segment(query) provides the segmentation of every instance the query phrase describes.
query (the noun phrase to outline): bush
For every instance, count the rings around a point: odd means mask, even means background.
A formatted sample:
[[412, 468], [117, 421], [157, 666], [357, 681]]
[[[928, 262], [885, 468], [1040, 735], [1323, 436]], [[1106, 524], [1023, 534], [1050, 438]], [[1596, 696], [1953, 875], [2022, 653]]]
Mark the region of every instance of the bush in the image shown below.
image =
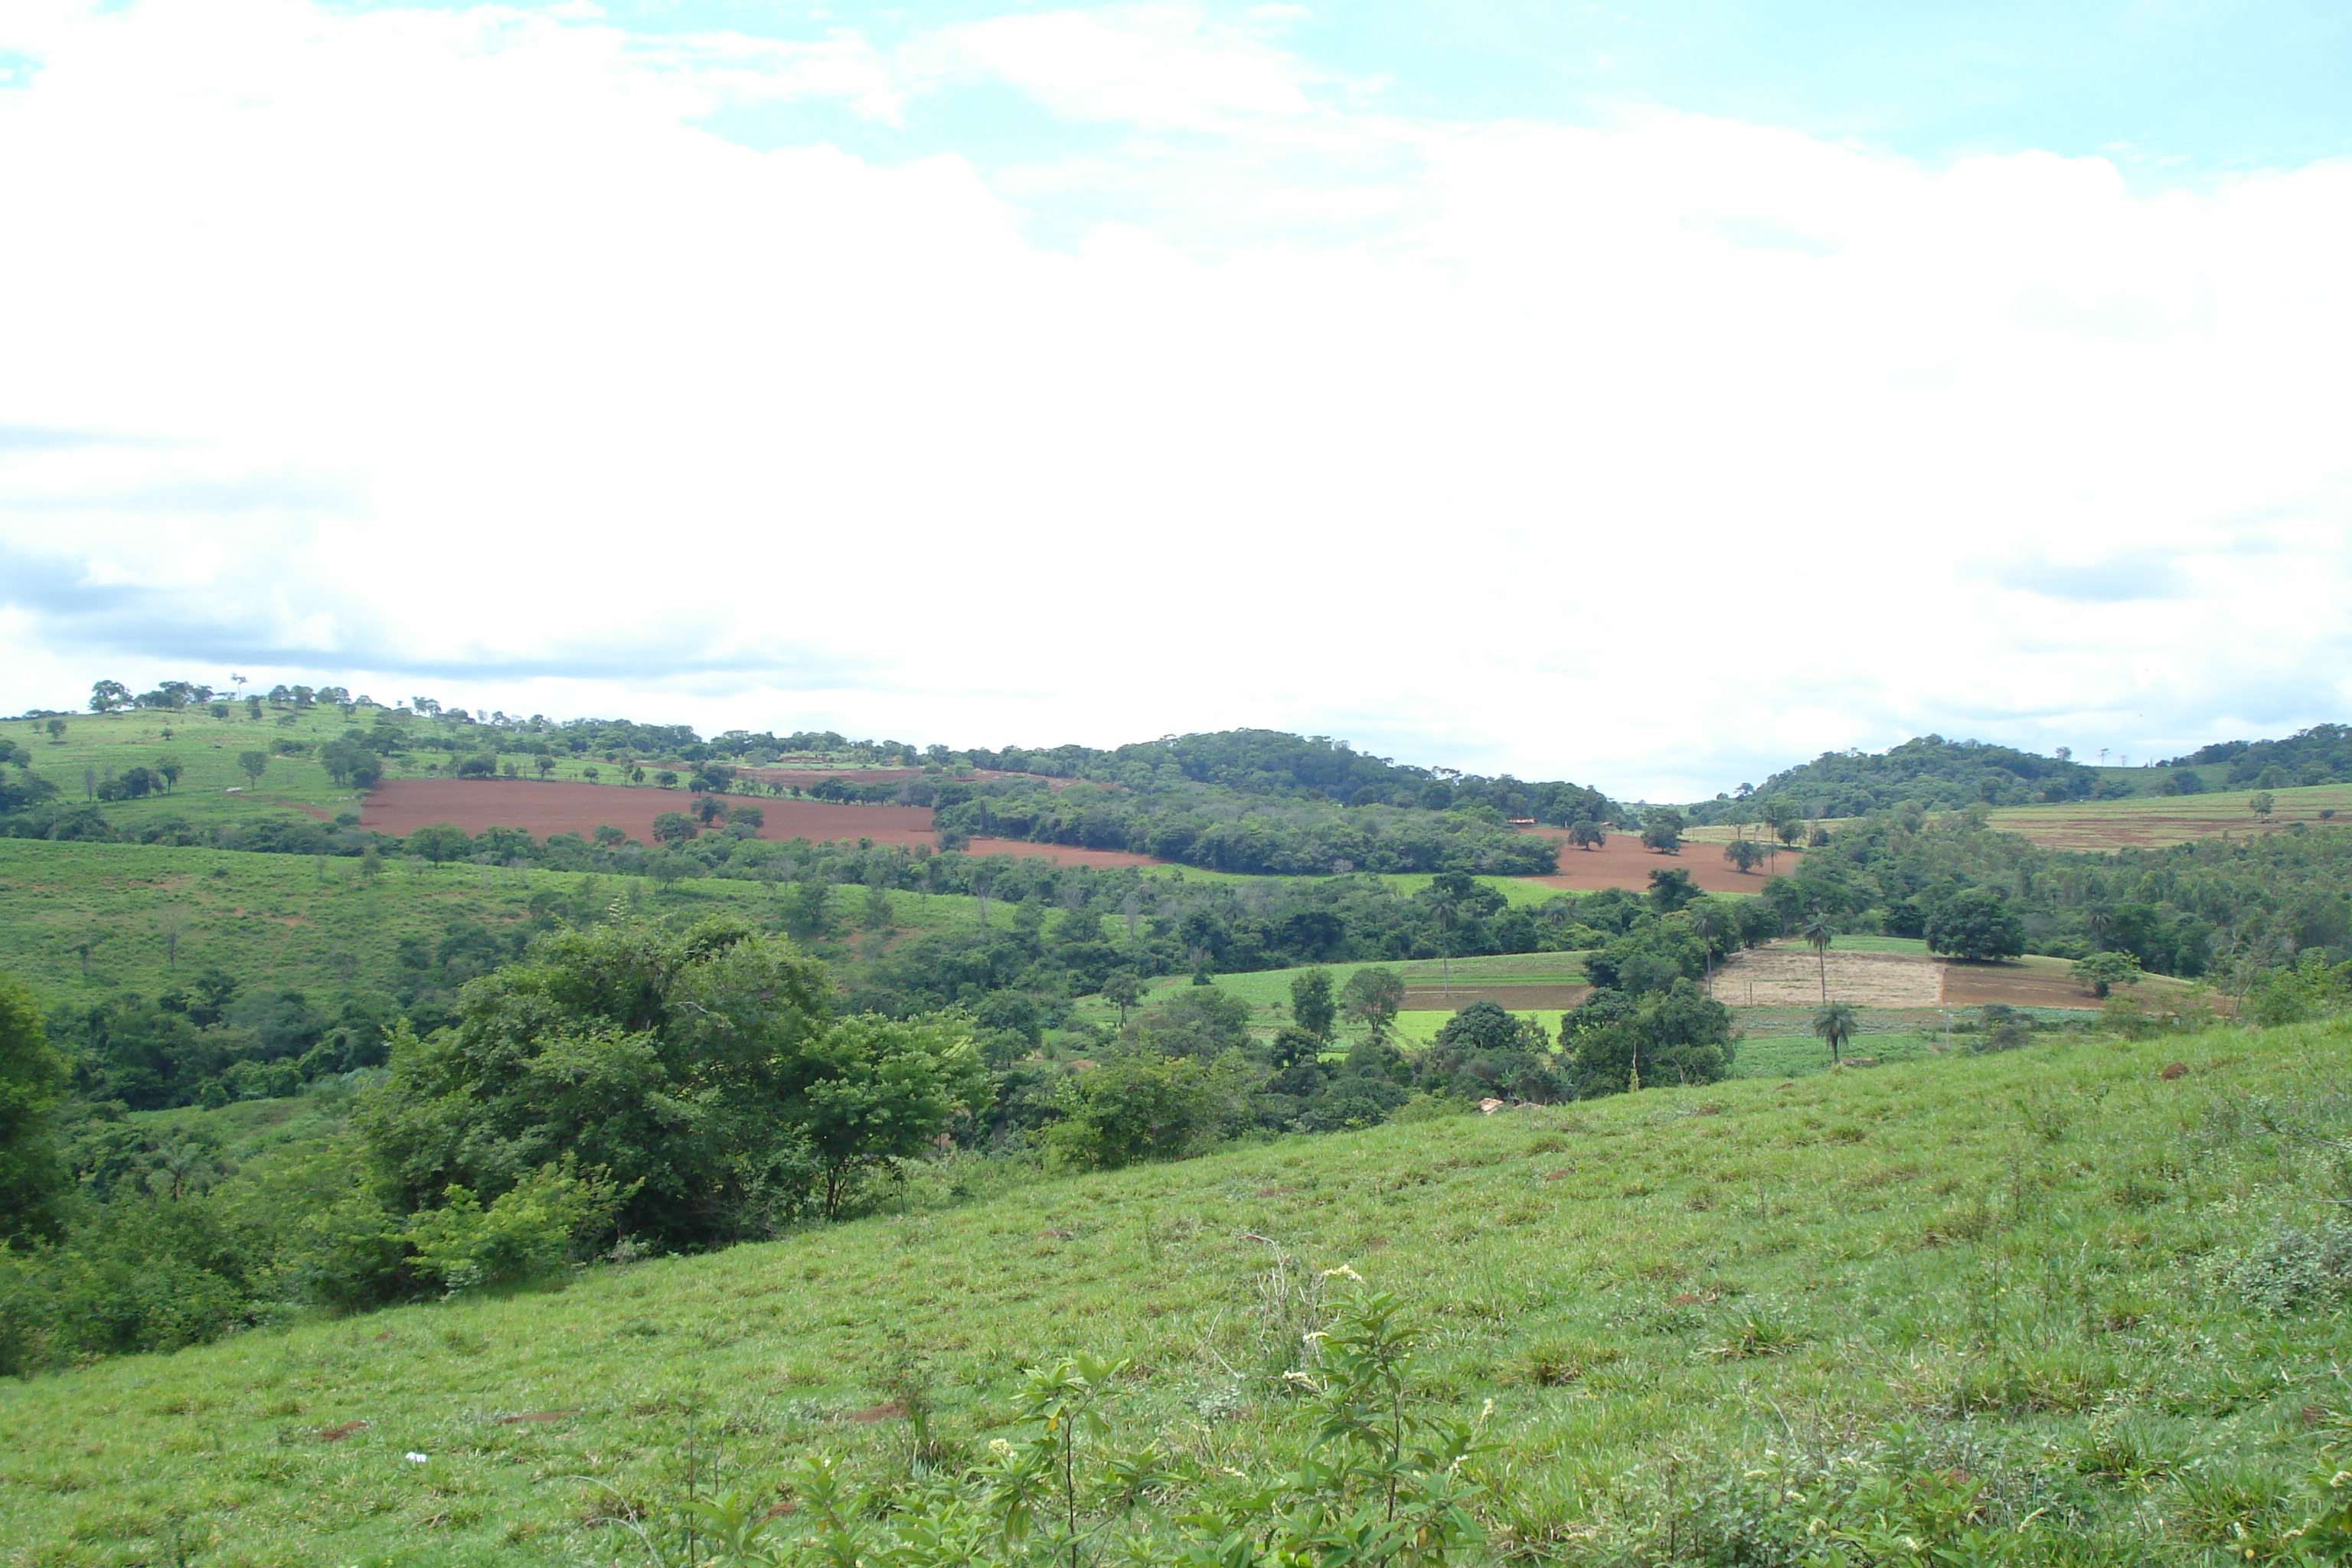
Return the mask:
[[2263, 1316], [2281, 1317], [2352, 1295], [2352, 1226], [2332, 1220], [2315, 1228], [2280, 1226], [2248, 1248], [2224, 1250], [2213, 1256], [2210, 1267], [2214, 1285]]
[[485, 1208], [471, 1191], [457, 1185], [447, 1190], [443, 1206], [414, 1215], [406, 1230], [418, 1265], [452, 1290], [532, 1283], [556, 1274], [578, 1257], [583, 1244], [608, 1226], [626, 1195], [599, 1172], [583, 1176], [570, 1160], [532, 1172]]

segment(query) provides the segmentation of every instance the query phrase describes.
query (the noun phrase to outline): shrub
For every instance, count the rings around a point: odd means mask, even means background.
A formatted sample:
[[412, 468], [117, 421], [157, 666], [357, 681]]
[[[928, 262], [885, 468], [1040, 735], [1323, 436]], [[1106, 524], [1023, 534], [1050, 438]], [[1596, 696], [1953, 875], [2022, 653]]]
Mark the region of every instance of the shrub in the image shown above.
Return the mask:
[[2280, 1226], [2247, 1248], [2223, 1250], [2214, 1255], [2209, 1266], [2214, 1285], [2263, 1316], [2281, 1317], [2352, 1294], [2352, 1226], [2332, 1220], [2315, 1228]]
[[532, 1172], [484, 1209], [476, 1194], [460, 1185], [448, 1188], [443, 1207], [419, 1212], [406, 1228], [417, 1264], [452, 1289], [524, 1284], [547, 1278], [573, 1261], [583, 1243], [608, 1226], [626, 1195], [599, 1172], [583, 1176], [570, 1160]]

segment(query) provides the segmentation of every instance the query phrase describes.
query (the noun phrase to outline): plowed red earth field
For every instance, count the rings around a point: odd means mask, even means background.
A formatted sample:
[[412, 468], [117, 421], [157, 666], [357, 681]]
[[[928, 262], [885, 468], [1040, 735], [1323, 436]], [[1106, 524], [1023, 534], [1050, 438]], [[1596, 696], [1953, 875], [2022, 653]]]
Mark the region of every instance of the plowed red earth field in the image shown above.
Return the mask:
[[[687, 810], [694, 796], [681, 790], [518, 780], [402, 779], [388, 782], [364, 798], [362, 827], [401, 836], [431, 823], [451, 823], [472, 834], [494, 826], [518, 828], [541, 837], [567, 831], [591, 836], [598, 826], [612, 825], [642, 843], [652, 843], [652, 821], [662, 812]], [[759, 837], [779, 841], [803, 837], [814, 841], [867, 838], [885, 845], [937, 845], [929, 808], [853, 805], [806, 800], [730, 797], [730, 804], [755, 804], [765, 816]], [[982, 837], [971, 842], [971, 854], [1036, 855], [1062, 864], [1109, 867], [1163, 863], [1138, 855]]]
[[[1577, 892], [1615, 888], [1646, 890], [1652, 870], [1675, 867], [1690, 872], [1693, 881], [1705, 891], [1728, 893], [1760, 893], [1768, 873], [1764, 864], [1752, 873], [1743, 874], [1722, 858], [1722, 845], [1686, 842], [1678, 855], [1661, 855], [1645, 848], [1635, 836], [1612, 834], [1601, 848], [1588, 850], [1569, 847], [1564, 829], [1523, 827], [1522, 831], [1560, 843], [1558, 875], [1526, 879], [1532, 883]], [[1778, 868], [1783, 873], [1792, 871], [1800, 857], [1784, 849]]]

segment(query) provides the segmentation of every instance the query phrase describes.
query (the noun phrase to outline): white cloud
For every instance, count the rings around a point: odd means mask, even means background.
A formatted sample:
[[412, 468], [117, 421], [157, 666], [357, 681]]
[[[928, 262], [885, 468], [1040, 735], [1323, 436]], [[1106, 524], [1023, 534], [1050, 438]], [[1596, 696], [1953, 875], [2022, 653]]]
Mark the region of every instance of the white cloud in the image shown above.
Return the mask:
[[[935, 79], [983, 79], [1003, 81], [1065, 117], [1164, 129], [1225, 130], [1258, 117], [1298, 117], [1312, 107], [1305, 89], [1320, 78], [1259, 37], [1213, 19], [1196, 5], [1161, 4], [1006, 16], [940, 29], [908, 53], [909, 65]], [[1288, 13], [1276, 8], [1259, 19], [1269, 24], [1291, 21]]]
[[[30, 86], [0, 93], [0, 296], [21, 302], [0, 376], [0, 424], [91, 435], [0, 445], [0, 704], [63, 701], [57, 677], [109, 658], [282, 659], [394, 689], [410, 670], [481, 670], [467, 705], [680, 714], [706, 724], [821, 725], [967, 742], [1098, 741], [1251, 722], [1342, 732], [1389, 752], [1665, 794], [1721, 786], [1799, 754], [1928, 729], [2147, 752], [2249, 712], [2246, 729], [2342, 711], [2347, 354], [2352, 347], [2352, 170], [2336, 163], [2146, 195], [2101, 162], [2025, 155], [1925, 169], [1774, 130], [1651, 112], [1606, 128], [1416, 125], [1311, 104], [1312, 71], [1179, 9], [1002, 17], [881, 57], [848, 34], [804, 50], [715, 36], [668, 44], [512, 12], [340, 14], [286, 0], [155, 0], [113, 13], [52, 3], [0, 20], [0, 41], [44, 60]], [[1224, 207], [1280, 237], [1195, 251], [1183, 224], [1103, 223], [1068, 252], [1034, 244], [1006, 192], [1056, 176], [934, 158], [888, 169], [820, 145], [755, 153], [696, 129], [717, 103], [820, 92], [887, 118], [944, 62], [1005, 79], [1061, 114], [1216, 133], [1216, 168], [1131, 153], [1115, 175], [1182, 214]], [[1332, 198], [1290, 155], [1305, 145], [1389, 162], [1344, 232], [1303, 239], [1279, 215]]]

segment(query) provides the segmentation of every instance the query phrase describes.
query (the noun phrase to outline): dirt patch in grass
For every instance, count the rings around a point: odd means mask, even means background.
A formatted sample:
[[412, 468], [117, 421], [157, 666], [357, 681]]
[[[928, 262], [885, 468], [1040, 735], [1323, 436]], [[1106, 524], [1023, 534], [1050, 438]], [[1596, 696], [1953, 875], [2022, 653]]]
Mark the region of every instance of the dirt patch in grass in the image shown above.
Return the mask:
[[[368, 830], [404, 835], [430, 824], [451, 823], [474, 835], [494, 826], [518, 828], [541, 837], [570, 831], [588, 836], [607, 824], [644, 844], [651, 844], [653, 819], [661, 813], [688, 810], [697, 798], [687, 790], [527, 780], [401, 779], [388, 782], [366, 797], [362, 808], [362, 826]], [[937, 847], [930, 809], [908, 806], [868, 806], [787, 798], [727, 796], [725, 804], [757, 805], [764, 818], [757, 837], [777, 842], [803, 837], [814, 842], [869, 838], [877, 844]], [[1108, 867], [1162, 864], [1146, 856], [982, 837], [971, 842], [969, 853], [1039, 856], [1061, 864]]]
[[[1829, 1000], [1865, 1008], [1913, 1012], [2000, 1004], [2019, 1007], [2095, 1010], [2101, 1005], [2072, 978], [2064, 960], [2032, 958], [2000, 963], [1972, 963], [1918, 955], [1832, 950], [1827, 955]], [[1717, 971], [1712, 994], [1727, 1005], [1742, 1009], [1819, 1007], [1822, 997], [1822, 973], [1811, 949], [1797, 944], [1779, 944], [1735, 955]], [[2144, 989], [2172, 989], [2166, 982], [2145, 982]]]
[[[1574, 891], [1590, 891], [1615, 888], [1647, 890], [1652, 871], [1665, 868], [1685, 869], [1698, 887], [1709, 892], [1759, 894], [1767, 878], [1767, 866], [1744, 875], [1722, 858], [1721, 846], [1688, 843], [1678, 855], [1661, 855], [1645, 848], [1634, 836], [1614, 835], [1599, 849], [1580, 849], [1568, 845], [1566, 830], [1549, 827], [1522, 828], [1518, 831], [1551, 840], [1559, 845], [1557, 874], [1524, 879], [1533, 884]], [[1791, 871], [1801, 857], [1784, 849], [1780, 859], [1780, 872]]]
[[1538, 1010], [1563, 1010], [1575, 1008], [1589, 995], [1591, 988], [1586, 985], [1488, 985], [1473, 983], [1455, 983], [1449, 993], [1440, 987], [1409, 990], [1402, 1004], [1402, 1011], [1457, 1011], [1476, 1001], [1488, 1001], [1516, 1014]]
[[2102, 1005], [2071, 976], [2063, 960], [2026, 961], [2022, 963], [1981, 963], [1954, 961], [1944, 966], [1943, 1005], [1953, 1007], [1998, 1004], [2013, 1006], [2095, 1010]]
[[[1890, 1009], [1927, 1008], [1939, 1005], [1942, 964], [1933, 960], [1904, 954], [1832, 951], [1826, 956], [1828, 999], [1862, 1007]], [[1712, 991], [1717, 999], [1734, 1008], [1819, 1005], [1822, 993], [1822, 965], [1809, 947], [1772, 946], [1735, 954], [1716, 972]]]

